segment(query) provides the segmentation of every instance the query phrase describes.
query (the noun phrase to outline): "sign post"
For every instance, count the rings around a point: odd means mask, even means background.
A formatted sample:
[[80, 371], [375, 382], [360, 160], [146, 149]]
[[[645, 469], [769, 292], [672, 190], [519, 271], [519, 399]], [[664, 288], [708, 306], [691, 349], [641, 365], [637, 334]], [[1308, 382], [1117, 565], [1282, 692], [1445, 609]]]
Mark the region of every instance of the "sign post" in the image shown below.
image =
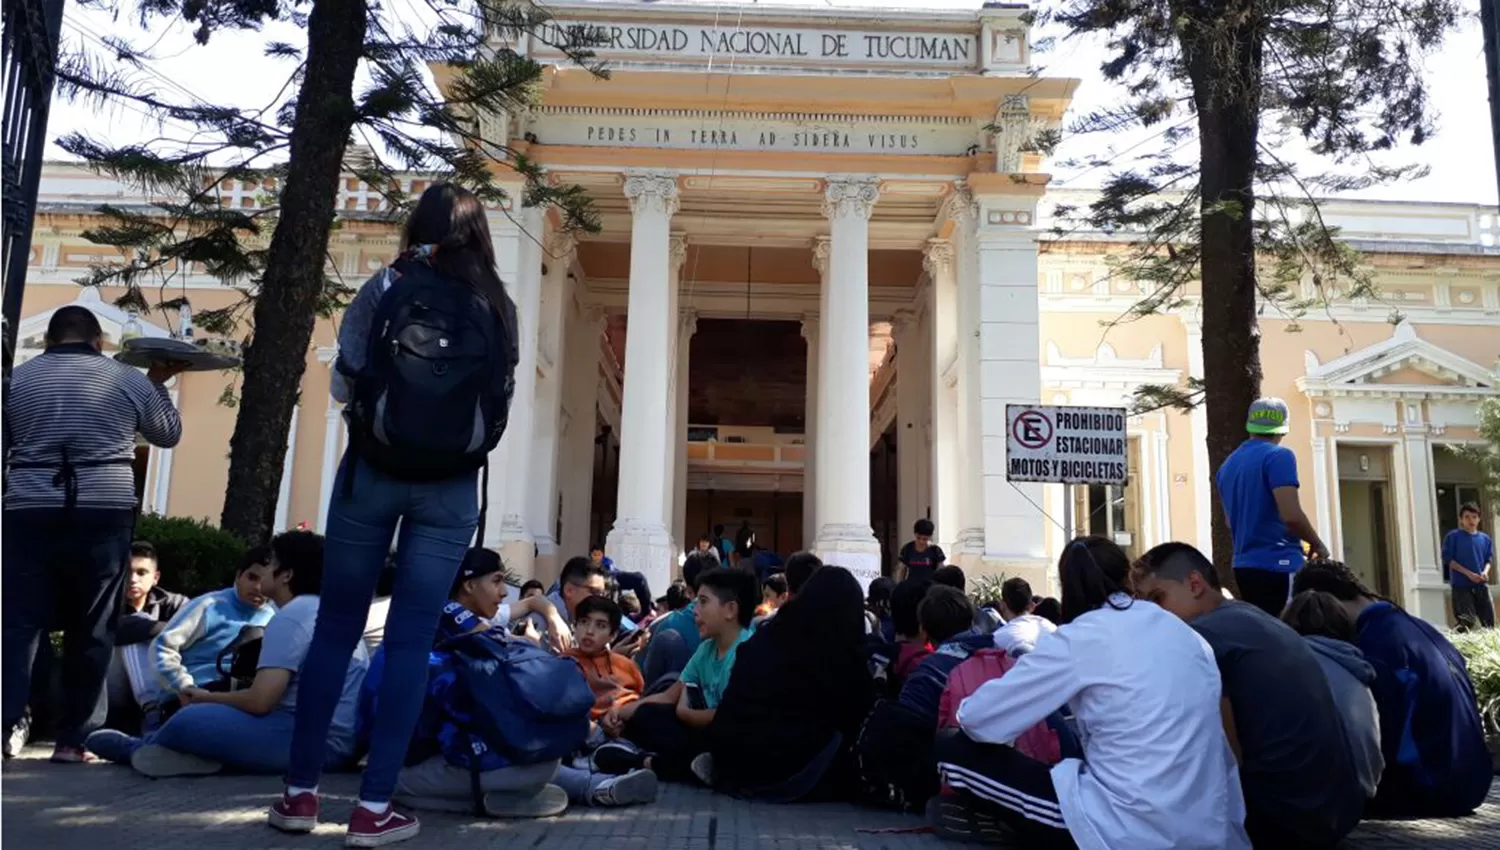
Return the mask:
[[[1124, 485], [1128, 477], [1126, 424], [1129, 413], [1123, 408], [1051, 406], [1008, 404], [1006, 408], [1007, 428], [1007, 480], [1013, 482]], [[1071, 542], [1075, 532], [1074, 501], [1069, 493], [1064, 499], [1062, 523], [1065, 541]]]

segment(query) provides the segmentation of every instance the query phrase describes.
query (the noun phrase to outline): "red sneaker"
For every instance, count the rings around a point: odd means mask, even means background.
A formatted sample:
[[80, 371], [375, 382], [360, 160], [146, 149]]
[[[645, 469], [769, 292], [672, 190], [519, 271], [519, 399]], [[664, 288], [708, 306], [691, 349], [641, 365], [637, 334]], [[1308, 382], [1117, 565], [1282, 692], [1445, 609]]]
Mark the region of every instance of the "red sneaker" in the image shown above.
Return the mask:
[[399, 842], [415, 837], [419, 833], [420, 823], [415, 817], [402, 814], [389, 804], [384, 812], [377, 814], [360, 805], [356, 805], [352, 812], [344, 844], [349, 847], [371, 848]]
[[303, 792], [294, 796], [284, 792], [283, 797], [268, 810], [268, 825], [284, 832], [293, 833], [309, 833], [317, 827], [319, 812], [319, 800], [317, 794], [310, 792]]

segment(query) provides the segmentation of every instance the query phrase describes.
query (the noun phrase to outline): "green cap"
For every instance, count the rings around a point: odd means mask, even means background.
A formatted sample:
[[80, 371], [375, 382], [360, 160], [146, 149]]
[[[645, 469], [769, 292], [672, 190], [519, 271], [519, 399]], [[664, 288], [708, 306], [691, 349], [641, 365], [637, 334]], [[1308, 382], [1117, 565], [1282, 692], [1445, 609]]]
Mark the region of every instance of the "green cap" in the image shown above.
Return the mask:
[[1249, 434], [1262, 435], [1283, 435], [1288, 433], [1288, 407], [1282, 399], [1274, 397], [1264, 397], [1252, 403], [1247, 417], [1246, 430]]

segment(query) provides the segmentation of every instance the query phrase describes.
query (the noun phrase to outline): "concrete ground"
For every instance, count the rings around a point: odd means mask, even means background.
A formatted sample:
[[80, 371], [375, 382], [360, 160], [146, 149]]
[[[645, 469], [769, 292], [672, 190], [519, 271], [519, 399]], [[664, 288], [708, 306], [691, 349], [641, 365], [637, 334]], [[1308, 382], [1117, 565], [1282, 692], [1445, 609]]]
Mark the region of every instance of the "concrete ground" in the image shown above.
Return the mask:
[[[221, 776], [154, 781], [116, 765], [53, 765], [44, 760], [49, 751], [33, 747], [21, 758], [6, 762], [0, 775], [0, 844], [20, 850], [155, 850], [162, 847], [197, 846], [225, 850], [313, 850], [342, 847], [342, 826], [354, 801], [357, 776], [328, 776], [323, 785], [326, 823], [311, 836], [285, 836], [265, 826], [265, 809], [280, 788], [273, 777]], [[669, 785], [655, 805], [610, 810], [576, 809], [555, 820], [518, 822], [481, 821], [461, 816], [424, 814], [422, 835], [398, 846], [415, 850], [426, 848], [544, 848], [548, 850], [912, 850], [950, 846], [930, 835], [860, 832], [880, 828], [921, 826], [918, 819], [846, 805], [775, 806], [745, 802], [678, 785]], [[1367, 822], [1345, 844], [1346, 849], [1500, 850], [1500, 787], [1497, 783], [1488, 802], [1476, 815], [1454, 821]]]

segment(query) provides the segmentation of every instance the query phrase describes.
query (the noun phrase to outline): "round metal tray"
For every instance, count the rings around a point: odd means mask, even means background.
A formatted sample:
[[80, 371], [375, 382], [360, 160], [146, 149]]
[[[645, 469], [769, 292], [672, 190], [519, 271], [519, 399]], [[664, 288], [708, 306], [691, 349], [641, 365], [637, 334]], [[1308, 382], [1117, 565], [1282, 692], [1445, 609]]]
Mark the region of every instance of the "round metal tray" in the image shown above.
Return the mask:
[[181, 340], [139, 337], [125, 341], [120, 352], [114, 355], [117, 361], [139, 368], [148, 368], [157, 363], [186, 365], [185, 371], [217, 371], [235, 368], [241, 364], [241, 357], [208, 351], [196, 345]]

